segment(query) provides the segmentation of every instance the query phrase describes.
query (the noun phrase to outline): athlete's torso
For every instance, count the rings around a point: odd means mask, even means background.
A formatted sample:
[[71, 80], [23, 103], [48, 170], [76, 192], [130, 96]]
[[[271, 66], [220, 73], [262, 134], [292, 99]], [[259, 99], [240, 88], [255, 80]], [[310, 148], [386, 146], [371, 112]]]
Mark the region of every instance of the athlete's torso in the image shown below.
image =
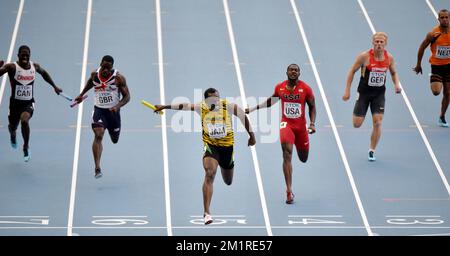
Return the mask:
[[281, 121], [286, 122], [291, 125], [296, 126], [305, 126], [306, 122], [305, 113], [305, 105], [307, 98], [314, 97], [311, 88], [304, 82], [299, 80], [296, 86], [292, 90], [292, 91], [287, 88], [288, 80], [287, 80], [280, 83], [275, 87], [274, 96], [279, 97], [281, 101], [282, 115]]
[[120, 99], [120, 92], [119, 88], [116, 83], [116, 79], [118, 72], [117, 70], [112, 70], [111, 76], [107, 78], [102, 78], [100, 74], [100, 67], [96, 72], [93, 79], [95, 99], [95, 106], [102, 108], [110, 108], [115, 106], [119, 103]]
[[33, 89], [34, 83], [36, 76], [36, 72], [34, 64], [30, 61], [30, 69], [25, 69], [21, 67], [14, 61], [15, 69], [14, 76], [9, 75], [11, 86], [11, 100], [20, 103], [34, 102], [34, 94]]
[[358, 92], [377, 92], [384, 93], [386, 88], [385, 86], [387, 74], [390, 65], [389, 54], [385, 49], [383, 55], [383, 60], [379, 61], [375, 59], [374, 51], [372, 48], [369, 52], [369, 64], [364, 66], [364, 72], [361, 76], [358, 88]]
[[221, 146], [226, 147], [234, 145], [234, 133], [232, 128], [232, 124], [231, 113], [228, 112], [228, 104], [226, 100], [220, 99], [220, 106], [216, 107], [218, 109], [209, 110], [208, 105], [204, 102], [201, 103], [201, 108], [200, 112], [202, 124], [202, 136], [203, 142], [212, 145], [217, 146]]
[[431, 51], [432, 53], [430, 57], [429, 62], [433, 65], [443, 65], [450, 64], [450, 33], [442, 33], [439, 26], [437, 26], [432, 30], [433, 36], [433, 40], [430, 46]]

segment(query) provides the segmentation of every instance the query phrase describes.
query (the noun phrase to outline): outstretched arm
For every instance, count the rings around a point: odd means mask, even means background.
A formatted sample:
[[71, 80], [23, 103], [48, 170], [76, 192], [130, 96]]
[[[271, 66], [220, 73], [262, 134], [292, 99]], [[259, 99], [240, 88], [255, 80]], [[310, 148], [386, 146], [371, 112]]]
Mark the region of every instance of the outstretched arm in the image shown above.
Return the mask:
[[46, 82], [50, 84], [53, 88], [55, 92], [55, 93], [59, 95], [62, 91], [62, 89], [57, 86], [56, 85], [53, 81], [49, 73], [38, 64], [36, 63], [34, 63], [35, 68], [37, 73], [41, 74], [41, 75]]
[[8, 72], [12, 72], [15, 71], [15, 65], [13, 63], [3, 64], [5, 63], [0, 63], [1, 64], [3, 65], [0, 65], [0, 77], [6, 73]]
[[433, 34], [430, 32], [429, 32], [419, 47], [417, 57], [417, 61], [416, 65], [413, 69], [413, 71], [417, 74], [422, 74], [422, 70], [421, 63], [424, 53], [425, 50], [431, 42], [433, 38]]
[[87, 81], [85, 86], [82, 91], [74, 100], [79, 103], [81, 103], [83, 99], [83, 95], [87, 92], [92, 88], [94, 87], [93, 81], [94, 75], [95, 77], [96, 72], [92, 72], [90, 77]]
[[345, 101], [349, 100], [350, 96], [350, 92], [351, 86], [355, 72], [361, 68], [364, 64], [365, 58], [365, 52], [364, 52], [360, 54], [359, 54], [356, 59], [354, 63], [348, 72], [346, 81], [346, 85], [343, 97], [341, 98]]
[[248, 118], [243, 110], [236, 104], [230, 104], [229, 107], [231, 111], [232, 109], [233, 114], [239, 118], [241, 122], [244, 126], [249, 135], [248, 146], [252, 146], [256, 144], [256, 141], [255, 136]]
[[258, 110], [264, 108], [269, 108], [277, 102], [279, 101], [279, 97], [273, 95], [265, 100], [267, 101], [262, 102], [264, 103], [259, 104], [256, 106], [252, 108], [247, 108], [245, 109], [245, 113], [248, 114], [256, 110]]
[[154, 111], [155, 113], [162, 110], [167, 109], [177, 110], [192, 111], [197, 111], [197, 113], [200, 109], [200, 105], [199, 104], [185, 103], [175, 103], [177, 104], [165, 105], [155, 105], [156, 109]]

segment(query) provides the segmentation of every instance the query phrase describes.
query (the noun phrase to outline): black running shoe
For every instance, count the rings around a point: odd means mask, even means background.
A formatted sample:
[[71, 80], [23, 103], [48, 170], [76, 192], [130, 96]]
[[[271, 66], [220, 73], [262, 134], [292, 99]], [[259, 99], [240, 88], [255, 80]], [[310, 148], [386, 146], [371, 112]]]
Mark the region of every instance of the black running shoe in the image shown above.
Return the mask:
[[24, 161], [27, 162], [29, 161], [31, 157], [30, 154], [29, 148], [27, 149], [23, 149], [24, 157]]
[[445, 116], [441, 116], [440, 118], [439, 116], [438, 124], [439, 126], [444, 127], [449, 127], [449, 125], [445, 119]]
[[93, 176], [97, 179], [102, 177], [102, 173], [100, 168], [96, 168], [95, 171], [95, 176]]
[[10, 139], [11, 147], [15, 149], [17, 148], [16, 133], [11, 131], [10, 127], [9, 126], [8, 124], [8, 129], [10, 133]]
[[293, 204], [294, 202], [294, 194], [291, 192], [286, 191], [287, 195], [286, 204]]
[[370, 150], [368, 153], [368, 160], [371, 161], [375, 161], [376, 159], [375, 154], [374, 156], [374, 151]]

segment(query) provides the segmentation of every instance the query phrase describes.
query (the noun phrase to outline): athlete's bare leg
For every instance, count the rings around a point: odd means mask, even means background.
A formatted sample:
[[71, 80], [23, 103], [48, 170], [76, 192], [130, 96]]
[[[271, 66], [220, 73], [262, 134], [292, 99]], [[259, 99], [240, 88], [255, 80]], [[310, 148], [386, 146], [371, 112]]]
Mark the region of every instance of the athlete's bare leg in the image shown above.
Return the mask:
[[97, 128], [93, 128], [94, 134], [95, 135], [94, 140], [92, 146], [93, 153], [95, 165], [95, 170], [100, 169], [100, 162], [103, 148], [102, 144], [102, 140], [105, 132], [105, 129], [101, 127], [95, 127]]
[[443, 83], [441, 82], [431, 82], [430, 86], [431, 88], [431, 92], [432, 90], [433, 95], [438, 96], [441, 92], [443, 85]]
[[370, 141], [370, 149], [371, 149], [375, 150], [381, 136], [381, 130], [382, 124], [383, 114], [378, 113], [374, 113], [372, 118], [373, 120], [373, 128]]
[[24, 150], [27, 150], [29, 147], [30, 129], [29, 124], [29, 120], [31, 116], [30, 113], [26, 112], [23, 112], [20, 117], [21, 127], [21, 131], [24, 142], [23, 147]]
[[287, 191], [288, 192], [292, 192], [292, 157], [293, 145], [288, 143], [281, 143], [283, 155], [283, 172], [284, 174]]
[[209, 209], [213, 193], [213, 184], [217, 169], [218, 165], [218, 164], [217, 160], [211, 157], [207, 156], [203, 158], [203, 165], [205, 172], [205, 173], [204, 181], [202, 189], [203, 193], [203, 197], [204, 213], [206, 214], [210, 214], [210, 209]]
[[353, 124], [354, 128], [358, 128], [361, 127], [361, 126], [363, 123], [365, 119], [365, 117], [363, 116], [359, 116], [353, 115]]
[[441, 112], [440, 117], [444, 117], [449, 105], [450, 99], [450, 82], [446, 82], [448, 83], [445, 83], [443, 93], [443, 97], [441, 105]]
[[297, 148], [297, 153], [299, 158], [301, 162], [305, 163], [307, 161], [309, 154], [309, 149], [307, 150], [298, 150]]
[[230, 169], [227, 169], [221, 168], [221, 172], [223, 180], [224, 181], [226, 185], [231, 185], [233, 180], [233, 178], [234, 168]]

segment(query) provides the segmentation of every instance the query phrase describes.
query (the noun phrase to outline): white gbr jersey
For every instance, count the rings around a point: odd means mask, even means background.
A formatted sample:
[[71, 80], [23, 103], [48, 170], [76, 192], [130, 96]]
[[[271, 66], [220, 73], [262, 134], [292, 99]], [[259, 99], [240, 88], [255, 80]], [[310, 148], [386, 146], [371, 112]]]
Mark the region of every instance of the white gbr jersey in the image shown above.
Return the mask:
[[11, 80], [12, 95], [11, 95], [13, 99], [18, 100], [25, 101], [29, 101], [33, 100], [33, 86], [36, 76], [36, 71], [33, 63], [30, 60], [30, 69], [24, 69], [14, 62], [16, 70], [14, 75], [14, 79]]
[[110, 108], [115, 106], [119, 103], [120, 99], [120, 92], [116, 83], [116, 78], [118, 71], [113, 69], [113, 74], [109, 77], [105, 79], [101, 77], [100, 73], [100, 68], [96, 70], [96, 75], [93, 80], [94, 85], [95, 101], [95, 106], [102, 108]]

